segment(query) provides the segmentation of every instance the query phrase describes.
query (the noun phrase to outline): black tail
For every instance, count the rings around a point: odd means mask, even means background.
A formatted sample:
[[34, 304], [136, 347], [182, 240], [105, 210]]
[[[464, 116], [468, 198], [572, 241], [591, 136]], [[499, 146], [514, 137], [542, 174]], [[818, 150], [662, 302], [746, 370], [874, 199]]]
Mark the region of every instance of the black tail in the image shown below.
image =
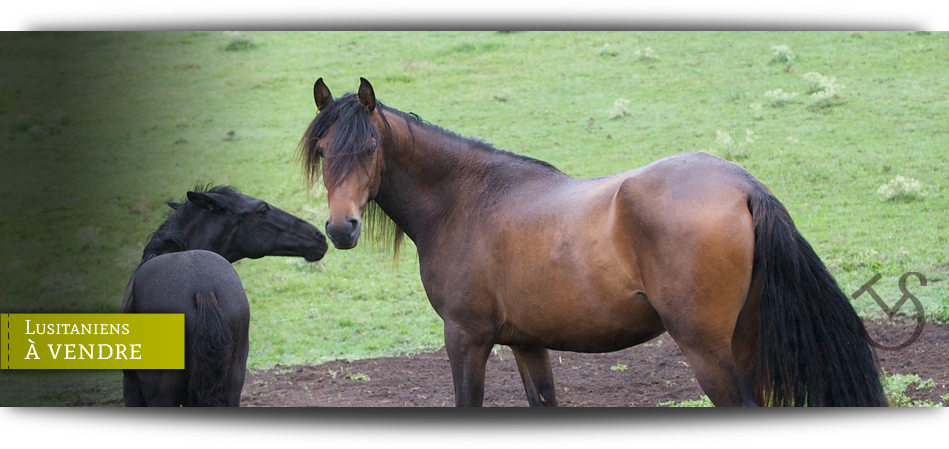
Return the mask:
[[755, 228], [754, 277], [762, 280], [757, 350], [756, 395], [762, 405], [787, 406], [887, 406], [867, 331], [849, 301], [812, 248], [796, 229], [786, 209], [773, 195], [760, 188], [748, 200]]
[[228, 390], [231, 367], [233, 347], [232, 335], [222, 311], [218, 305], [217, 297], [211, 291], [209, 300], [205, 300], [199, 292], [195, 299], [197, 310], [190, 353], [189, 406], [228, 406]]

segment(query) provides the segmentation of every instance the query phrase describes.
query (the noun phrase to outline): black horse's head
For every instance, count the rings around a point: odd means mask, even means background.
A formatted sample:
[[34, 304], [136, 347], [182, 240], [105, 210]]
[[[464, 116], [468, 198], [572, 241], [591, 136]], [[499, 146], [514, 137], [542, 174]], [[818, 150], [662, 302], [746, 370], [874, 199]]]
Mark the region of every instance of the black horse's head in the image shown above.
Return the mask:
[[257, 198], [241, 194], [226, 185], [208, 189], [197, 189], [187, 192], [187, 200], [180, 203], [167, 203], [176, 211], [156, 232], [145, 249], [143, 262], [161, 253], [197, 249], [208, 250], [219, 254], [232, 263], [243, 258], [257, 259], [266, 256], [289, 256], [302, 257], [308, 261], [317, 261], [323, 257], [328, 247], [324, 235], [312, 225]]

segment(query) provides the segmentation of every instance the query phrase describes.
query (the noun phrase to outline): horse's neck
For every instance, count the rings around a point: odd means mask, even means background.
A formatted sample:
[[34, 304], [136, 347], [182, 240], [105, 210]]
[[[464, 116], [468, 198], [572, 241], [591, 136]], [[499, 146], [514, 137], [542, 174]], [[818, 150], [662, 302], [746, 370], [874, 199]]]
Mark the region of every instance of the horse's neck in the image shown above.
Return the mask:
[[156, 231], [144, 249], [142, 263], [152, 258], [169, 253], [185, 251], [198, 248], [194, 247], [192, 243], [193, 239], [184, 231], [174, 217], [171, 217]]
[[460, 207], [472, 212], [521, 185], [554, 176], [565, 176], [554, 168], [502, 151], [485, 148], [479, 142], [450, 134], [434, 127], [418, 126], [413, 128], [414, 138], [401, 139], [403, 143], [387, 155], [382, 185], [376, 201], [385, 213], [418, 245], [417, 235], [443, 223], [447, 216]]

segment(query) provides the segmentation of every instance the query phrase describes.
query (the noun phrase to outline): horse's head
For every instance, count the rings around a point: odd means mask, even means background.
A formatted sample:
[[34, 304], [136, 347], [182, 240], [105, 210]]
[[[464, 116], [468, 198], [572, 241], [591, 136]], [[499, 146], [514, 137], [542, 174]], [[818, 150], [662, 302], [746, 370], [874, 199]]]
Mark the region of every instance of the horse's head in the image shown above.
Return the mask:
[[361, 233], [363, 213], [379, 191], [383, 166], [384, 140], [380, 130], [385, 128], [387, 122], [377, 105], [372, 87], [368, 81], [362, 78], [357, 94], [349, 93], [335, 100], [321, 78], [314, 84], [314, 97], [319, 113], [310, 125], [300, 144], [305, 170], [312, 184], [321, 176], [328, 195], [329, 215], [326, 225], [326, 233], [337, 249], [350, 249], [356, 246]]
[[[187, 198], [192, 211], [180, 226], [180, 230], [187, 238], [191, 249], [204, 249], [218, 253], [231, 262], [244, 258], [256, 259], [266, 256], [285, 256], [302, 257], [308, 261], [321, 260], [327, 249], [326, 237], [316, 228], [305, 221], [259, 199], [238, 193], [228, 187], [216, 187], [204, 192], [187, 192]], [[172, 207], [181, 211], [181, 205], [169, 203]]]

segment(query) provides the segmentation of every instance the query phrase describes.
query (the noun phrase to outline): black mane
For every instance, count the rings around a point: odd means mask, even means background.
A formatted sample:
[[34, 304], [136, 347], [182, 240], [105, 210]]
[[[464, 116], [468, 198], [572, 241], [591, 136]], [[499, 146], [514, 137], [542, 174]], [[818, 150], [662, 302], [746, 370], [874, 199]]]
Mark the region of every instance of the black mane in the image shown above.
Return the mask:
[[[188, 243], [186, 237], [182, 231], [184, 224], [192, 220], [201, 209], [184, 196], [174, 211], [159, 227], [152, 235], [143, 252], [143, 258], [138, 266], [157, 256], [168, 253], [188, 250]], [[240, 194], [235, 188], [225, 185], [212, 187], [197, 185], [193, 191], [200, 193], [213, 193], [236, 198]]]
[[[343, 181], [354, 168], [371, 155], [375, 148], [367, 143], [373, 140], [379, 143], [382, 138], [370, 119], [368, 114], [360, 105], [356, 93], [348, 93], [333, 101], [313, 119], [298, 145], [299, 155], [303, 157], [304, 173], [312, 186], [321, 176], [328, 177], [334, 184]], [[402, 118], [409, 124], [409, 130], [414, 139], [413, 125], [434, 131], [439, 134], [464, 143], [470, 147], [494, 155], [501, 155], [540, 166], [559, 172], [561, 171], [547, 162], [499, 149], [483, 140], [464, 136], [425, 121], [414, 113], [407, 113], [388, 107], [377, 101], [376, 107], [388, 127], [388, 121], [385, 114], [393, 114]], [[333, 148], [324, 148], [322, 154], [317, 150], [319, 141], [327, 133], [331, 126], [338, 122]], [[327, 173], [321, 173], [321, 158], [330, 155], [326, 169]], [[388, 133], [382, 143], [386, 148], [392, 145], [392, 133]]]

